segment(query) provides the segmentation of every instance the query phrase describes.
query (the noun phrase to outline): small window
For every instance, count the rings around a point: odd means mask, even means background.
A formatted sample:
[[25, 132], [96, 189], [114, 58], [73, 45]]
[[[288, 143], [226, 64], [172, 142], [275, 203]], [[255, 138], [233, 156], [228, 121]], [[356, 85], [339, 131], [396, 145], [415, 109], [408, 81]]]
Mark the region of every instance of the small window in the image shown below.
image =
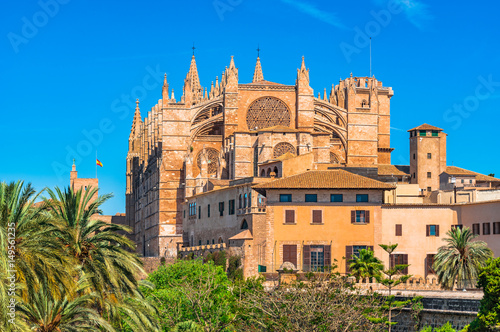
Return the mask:
[[202, 241], [200, 240], [199, 239], [198, 245], [201, 246], [202, 245]]
[[479, 223], [475, 223], [473, 224], [472, 225], [472, 230], [474, 235], [480, 235], [480, 225]]
[[413, 157], [414, 161], [416, 158], [416, 154], [414, 152]]
[[490, 224], [488, 221], [487, 223], [483, 223], [483, 235], [489, 235], [490, 233]]
[[431, 172], [427, 172], [427, 178], [430, 178], [428, 179], [432, 178], [432, 173]]
[[432, 188], [431, 187], [427, 187], [427, 191], [430, 192], [432, 191]]
[[209, 245], [210, 243], [210, 241], [208, 239], [206, 244]]
[[470, 178], [469, 183], [472, 184], [473, 182], [472, 178], [471, 180]]
[[186, 210], [184, 210], [183, 212], [183, 216], [185, 219], [186, 214]]
[[493, 234], [500, 234], [500, 222], [493, 222]]
[[427, 132], [424, 130], [420, 130], [419, 132], [419, 136], [426, 136]]
[[305, 202], [317, 202], [317, 194], [305, 194]]
[[463, 229], [463, 225], [459, 224], [461, 225], [453, 225], [452, 224], [451, 229], [458, 229], [462, 230]]
[[312, 223], [315, 224], [322, 224], [322, 210], [313, 210], [312, 213]]
[[427, 159], [432, 159], [432, 154], [431, 153], [427, 153]]
[[292, 202], [292, 195], [290, 194], [280, 194], [280, 202]]
[[343, 194], [331, 194], [331, 202], [343, 202]]
[[215, 240], [213, 238], [212, 240], [212, 244], [215, 244]]
[[285, 210], [285, 223], [290, 224], [294, 224], [295, 222], [295, 210]]
[[395, 227], [395, 236], [402, 236], [402, 224], [396, 224]]
[[219, 202], [219, 208], [220, 216], [223, 216], [224, 208], [224, 202]]
[[413, 175], [413, 179], [417, 178], [416, 177], [416, 173], [414, 171]]
[[463, 184], [464, 183], [464, 179], [461, 179], [461, 183]]
[[233, 199], [234, 200], [229, 200], [229, 215], [234, 215], [235, 213], [235, 200]]
[[207, 207], [207, 217], [210, 218], [210, 204], [208, 204]]
[[356, 202], [368, 202], [368, 194], [357, 194], [356, 197]]
[[426, 236], [434, 236], [438, 237], [439, 235], [439, 225], [426, 225]]
[[201, 206], [199, 206], [198, 209], [198, 219], [201, 219]]
[[248, 226], [248, 224], [246, 220], [245, 220], [243, 220], [243, 221], [240, 228], [243, 230], [250, 228]]
[[370, 221], [370, 211], [366, 210], [357, 210], [355, 211], [351, 211], [351, 223], [369, 223]]
[[439, 135], [438, 131], [433, 130], [432, 132], [432, 136], [435, 137], [437, 137]]

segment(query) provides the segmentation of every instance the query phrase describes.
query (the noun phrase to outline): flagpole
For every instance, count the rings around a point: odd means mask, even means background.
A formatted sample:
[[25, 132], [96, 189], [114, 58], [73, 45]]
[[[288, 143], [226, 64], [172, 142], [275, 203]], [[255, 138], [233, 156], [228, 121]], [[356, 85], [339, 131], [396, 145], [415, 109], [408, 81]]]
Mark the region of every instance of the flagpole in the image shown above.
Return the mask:
[[97, 178], [97, 149], [96, 152], [96, 159], [95, 163], [96, 173], [96, 180]]

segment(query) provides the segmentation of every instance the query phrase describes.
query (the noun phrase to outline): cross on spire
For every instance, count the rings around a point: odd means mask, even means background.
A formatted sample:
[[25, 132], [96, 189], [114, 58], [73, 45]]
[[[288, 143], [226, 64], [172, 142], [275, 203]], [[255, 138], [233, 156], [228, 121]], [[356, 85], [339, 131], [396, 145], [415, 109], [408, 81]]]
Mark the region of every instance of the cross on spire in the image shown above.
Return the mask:
[[256, 49], [258, 53], [258, 57], [260, 57], [260, 50], [261, 50], [259, 45], [258, 43], [258, 48]]
[[195, 54], [195, 49], [196, 49], [194, 45], [194, 41], [193, 43], [193, 48], [192, 46], [193, 53], [193, 57]]

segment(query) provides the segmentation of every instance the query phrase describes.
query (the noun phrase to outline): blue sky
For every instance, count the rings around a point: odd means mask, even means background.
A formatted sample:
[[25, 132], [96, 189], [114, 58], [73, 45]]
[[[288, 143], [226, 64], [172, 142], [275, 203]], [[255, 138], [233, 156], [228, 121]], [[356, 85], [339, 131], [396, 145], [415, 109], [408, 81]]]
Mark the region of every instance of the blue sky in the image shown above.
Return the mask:
[[27, 0], [6, 3], [0, 17], [0, 57], [2, 119], [0, 126], [1, 157], [0, 181], [23, 179], [38, 188], [68, 185], [71, 160], [75, 156], [79, 177], [95, 177], [95, 151], [105, 167], [98, 169], [101, 193], [113, 192], [116, 196], [103, 207], [106, 215], [125, 211], [125, 161], [136, 96], [140, 98], [143, 118], [161, 96], [161, 82], [165, 71], [178, 100], [189, 64], [194, 41], [201, 84], [206, 87], [219, 76], [234, 54], [241, 82], [251, 82], [259, 43], [264, 76], [268, 80], [293, 85], [302, 55], [310, 69], [311, 84], [316, 94], [350, 75], [365, 76], [370, 72], [368, 38], [372, 36], [372, 74], [396, 92], [391, 101], [391, 146], [395, 148], [392, 158], [394, 164], [407, 164], [409, 144], [407, 130], [424, 122], [443, 128], [448, 135], [448, 164], [500, 176], [500, 157], [497, 153], [500, 86], [500, 48], [498, 12], [500, 5], [494, 2], [478, 1], [431, 2], [427, 0], [371, 0], [349, 1], [287, 0], [128, 1]]

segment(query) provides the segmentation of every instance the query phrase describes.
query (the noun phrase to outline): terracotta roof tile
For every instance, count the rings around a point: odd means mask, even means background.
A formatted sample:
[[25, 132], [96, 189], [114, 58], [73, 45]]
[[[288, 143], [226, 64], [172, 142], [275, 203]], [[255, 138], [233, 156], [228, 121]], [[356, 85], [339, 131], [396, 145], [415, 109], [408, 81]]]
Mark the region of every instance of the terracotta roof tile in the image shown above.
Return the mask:
[[415, 130], [433, 130], [442, 131], [443, 129], [436, 127], [425, 123], [417, 127], [413, 128], [407, 131], [409, 132]]
[[355, 174], [343, 170], [337, 169], [335, 170], [315, 171], [311, 171], [288, 177], [279, 179], [263, 184], [258, 185], [253, 188], [258, 189], [330, 189], [334, 188], [345, 189], [381, 189], [386, 190], [395, 188], [394, 185], [382, 182]]
[[475, 176], [476, 180], [476, 181], [485, 182], [500, 182], [500, 179], [489, 176], [468, 170], [454, 166], [447, 166], [445, 173], [450, 174], [448, 175], [467, 176]]
[[380, 164], [376, 167], [378, 167], [378, 175], [386, 175], [391, 176], [389, 175], [400, 176], [409, 176], [409, 173], [405, 172], [405, 169], [410, 168], [407, 166], [383, 164]]
[[248, 231], [248, 229], [245, 230], [230, 238], [228, 239], [231, 240], [242, 240], [253, 239], [253, 236], [249, 229]]

